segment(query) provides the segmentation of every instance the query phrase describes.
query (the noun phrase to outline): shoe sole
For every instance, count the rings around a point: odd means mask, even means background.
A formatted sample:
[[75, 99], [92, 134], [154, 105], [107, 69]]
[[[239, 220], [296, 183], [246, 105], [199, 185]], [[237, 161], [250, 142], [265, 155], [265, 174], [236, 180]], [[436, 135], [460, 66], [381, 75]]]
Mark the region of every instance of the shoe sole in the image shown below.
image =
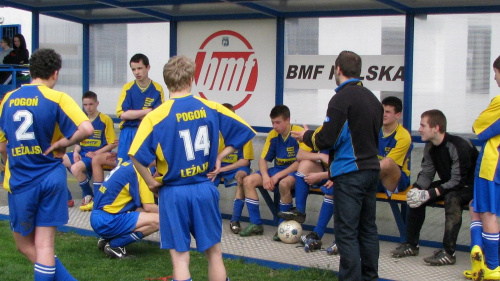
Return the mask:
[[305, 222], [305, 218], [299, 218], [293, 215], [281, 214], [279, 217], [285, 220], [293, 220], [299, 223], [303, 223]]
[[475, 280], [476, 281], [483, 280], [484, 276], [483, 261], [483, 257], [481, 249], [477, 245], [473, 247], [470, 257], [471, 263], [471, 279]]
[[252, 232], [248, 234], [243, 234], [243, 232], [241, 233], [240, 234], [241, 237], [246, 237], [256, 235], [263, 235], [263, 231], [261, 232]]

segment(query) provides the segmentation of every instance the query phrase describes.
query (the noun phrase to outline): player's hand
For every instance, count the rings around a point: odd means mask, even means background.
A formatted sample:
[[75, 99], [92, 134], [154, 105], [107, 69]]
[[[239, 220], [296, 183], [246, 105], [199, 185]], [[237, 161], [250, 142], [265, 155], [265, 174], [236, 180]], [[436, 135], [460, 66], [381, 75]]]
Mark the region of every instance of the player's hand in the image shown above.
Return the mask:
[[323, 180], [322, 173], [308, 173], [304, 178], [304, 180], [307, 184], [312, 185]]
[[332, 188], [334, 184], [333, 181], [329, 180], [323, 185], [323, 186], [327, 188], [328, 189]]
[[220, 172], [221, 168], [221, 159], [220, 161], [217, 157], [214, 170], [208, 173], [207, 176], [213, 182], [215, 179], [218, 173]]
[[69, 140], [66, 138], [62, 138], [52, 144], [43, 154], [46, 156], [52, 152], [53, 152], [54, 158], [62, 158], [64, 155], [66, 151], [66, 147], [70, 146], [69, 145]]
[[152, 193], [153, 192], [154, 194], [158, 194], [159, 188], [160, 188], [162, 184], [155, 180], [153, 182], [149, 183], [148, 182], [148, 187]]
[[308, 126], [305, 124], [303, 125], [304, 129], [303, 131], [291, 131], [291, 136], [295, 139], [300, 142], [303, 142], [303, 137], [306, 131], [309, 130]]
[[407, 202], [410, 208], [415, 208], [419, 207], [430, 199], [429, 191], [425, 190], [420, 190], [416, 188], [412, 188], [407, 194]]
[[275, 185], [272, 179], [273, 178], [266, 176], [268, 177], [263, 177], [263, 185], [264, 189], [271, 191], [274, 191]]
[[79, 153], [74, 151], [73, 154], [73, 159], [74, 163], [79, 162], [81, 159], [81, 157]]
[[87, 152], [85, 155], [87, 157], [92, 158], [97, 154], [94, 152]]

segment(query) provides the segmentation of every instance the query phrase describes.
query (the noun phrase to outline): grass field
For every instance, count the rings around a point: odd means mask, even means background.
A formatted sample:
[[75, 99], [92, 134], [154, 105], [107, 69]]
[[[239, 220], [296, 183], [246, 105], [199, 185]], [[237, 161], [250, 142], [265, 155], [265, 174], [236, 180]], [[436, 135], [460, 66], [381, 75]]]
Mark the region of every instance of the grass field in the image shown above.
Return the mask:
[[[56, 253], [70, 273], [80, 281], [91, 280], [125, 280], [129, 281], [170, 276], [173, 273], [169, 253], [165, 250], [160, 250], [158, 244], [145, 242], [135, 243], [127, 246], [127, 251], [136, 256], [136, 259], [124, 260], [108, 259], [104, 253], [98, 250], [96, 244], [97, 238], [80, 236], [74, 233], [66, 233], [58, 232], [56, 238]], [[255, 264], [247, 263], [241, 259], [226, 259], [225, 263], [227, 271], [231, 281], [264, 280], [289, 281], [298, 280], [302, 281], [315, 280], [338, 280], [334, 272], [311, 268], [298, 270], [286, 269], [275, 270]], [[0, 280], [33, 280], [33, 266], [22, 254], [17, 251], [9, 226], [8, 221], [0, 221]], [[191, 272], [193, 280], [207, 280], [207, 263], [203, 255], [197, 252], [191, 252]]]

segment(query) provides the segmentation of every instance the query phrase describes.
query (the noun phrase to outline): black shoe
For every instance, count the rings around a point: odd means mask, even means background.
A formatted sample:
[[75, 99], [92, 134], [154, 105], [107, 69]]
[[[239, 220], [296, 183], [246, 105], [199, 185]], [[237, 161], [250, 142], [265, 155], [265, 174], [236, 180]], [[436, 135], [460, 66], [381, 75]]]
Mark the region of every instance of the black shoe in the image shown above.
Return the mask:
[[299, 242], [303, 245], [305, 245], [306, 240], [309, 239], [321, 240], [321, 239], [317, 233], [313, 231], [306, 235], [302, 235], [299, 240]]
[[230, 227], [231, 231], [235, 234], [237, 234], [241, 231], [241, 227], [239, 221], [231, 221], [230, 223]]
[[290, 211], [278, 212], [277, 216], [285, 220], [294, 220], [298, 222], [298, 223], [302, 223], [304, 222], [306, 218], [306, 214], [301, 213], [296, 207], [294, 207], [289, 210]]
[[100, 251], [104, 251], [104, 249], [106, 245], [109, 241], [110, 240], [107, 240], [101, 237], [101, 238], [98, 239], [97, 246]]
[[392, 257], [396, 258], [400, 258], [410, 256], [415, 256], [419, 254], [419, 246], [412, 246], [411, 244], [407, 243], [400, 243], [395, 250], [391, 251], [391, 253]]
[[432, 256], [424, 258], [425, 262], [430, 264], [431, 265], [452, 265], [456, 263], [456, 259], [455, 254], [451, 255], [450, 255], [443, 249], [439, 249], [441, 250], [436, 250]]
[[127, 253], [125, 248], [124, 247], [120, 247], [112, 248], [110, 247], [109, 243], [107, 243], [104, 248], [104, 252], [107, 253], [105, 254], [112, 258], [122, 259], [126, 259], [135, 258], [135, 256], [129, 255]]

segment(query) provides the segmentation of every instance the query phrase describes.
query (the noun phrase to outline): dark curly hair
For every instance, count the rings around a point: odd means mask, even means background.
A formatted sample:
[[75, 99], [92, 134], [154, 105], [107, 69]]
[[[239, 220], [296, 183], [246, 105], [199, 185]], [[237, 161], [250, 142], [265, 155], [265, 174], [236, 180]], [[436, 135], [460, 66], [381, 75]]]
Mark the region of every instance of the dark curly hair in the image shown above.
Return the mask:
[[54, 72], [60, 70], [62, 65], [62, 61], [61, 56], [52, 49], [37, 49], [33, 54], [30, 59], [30, 74], [33, 79], [38, 78], [44, 79], [48, 79]]

